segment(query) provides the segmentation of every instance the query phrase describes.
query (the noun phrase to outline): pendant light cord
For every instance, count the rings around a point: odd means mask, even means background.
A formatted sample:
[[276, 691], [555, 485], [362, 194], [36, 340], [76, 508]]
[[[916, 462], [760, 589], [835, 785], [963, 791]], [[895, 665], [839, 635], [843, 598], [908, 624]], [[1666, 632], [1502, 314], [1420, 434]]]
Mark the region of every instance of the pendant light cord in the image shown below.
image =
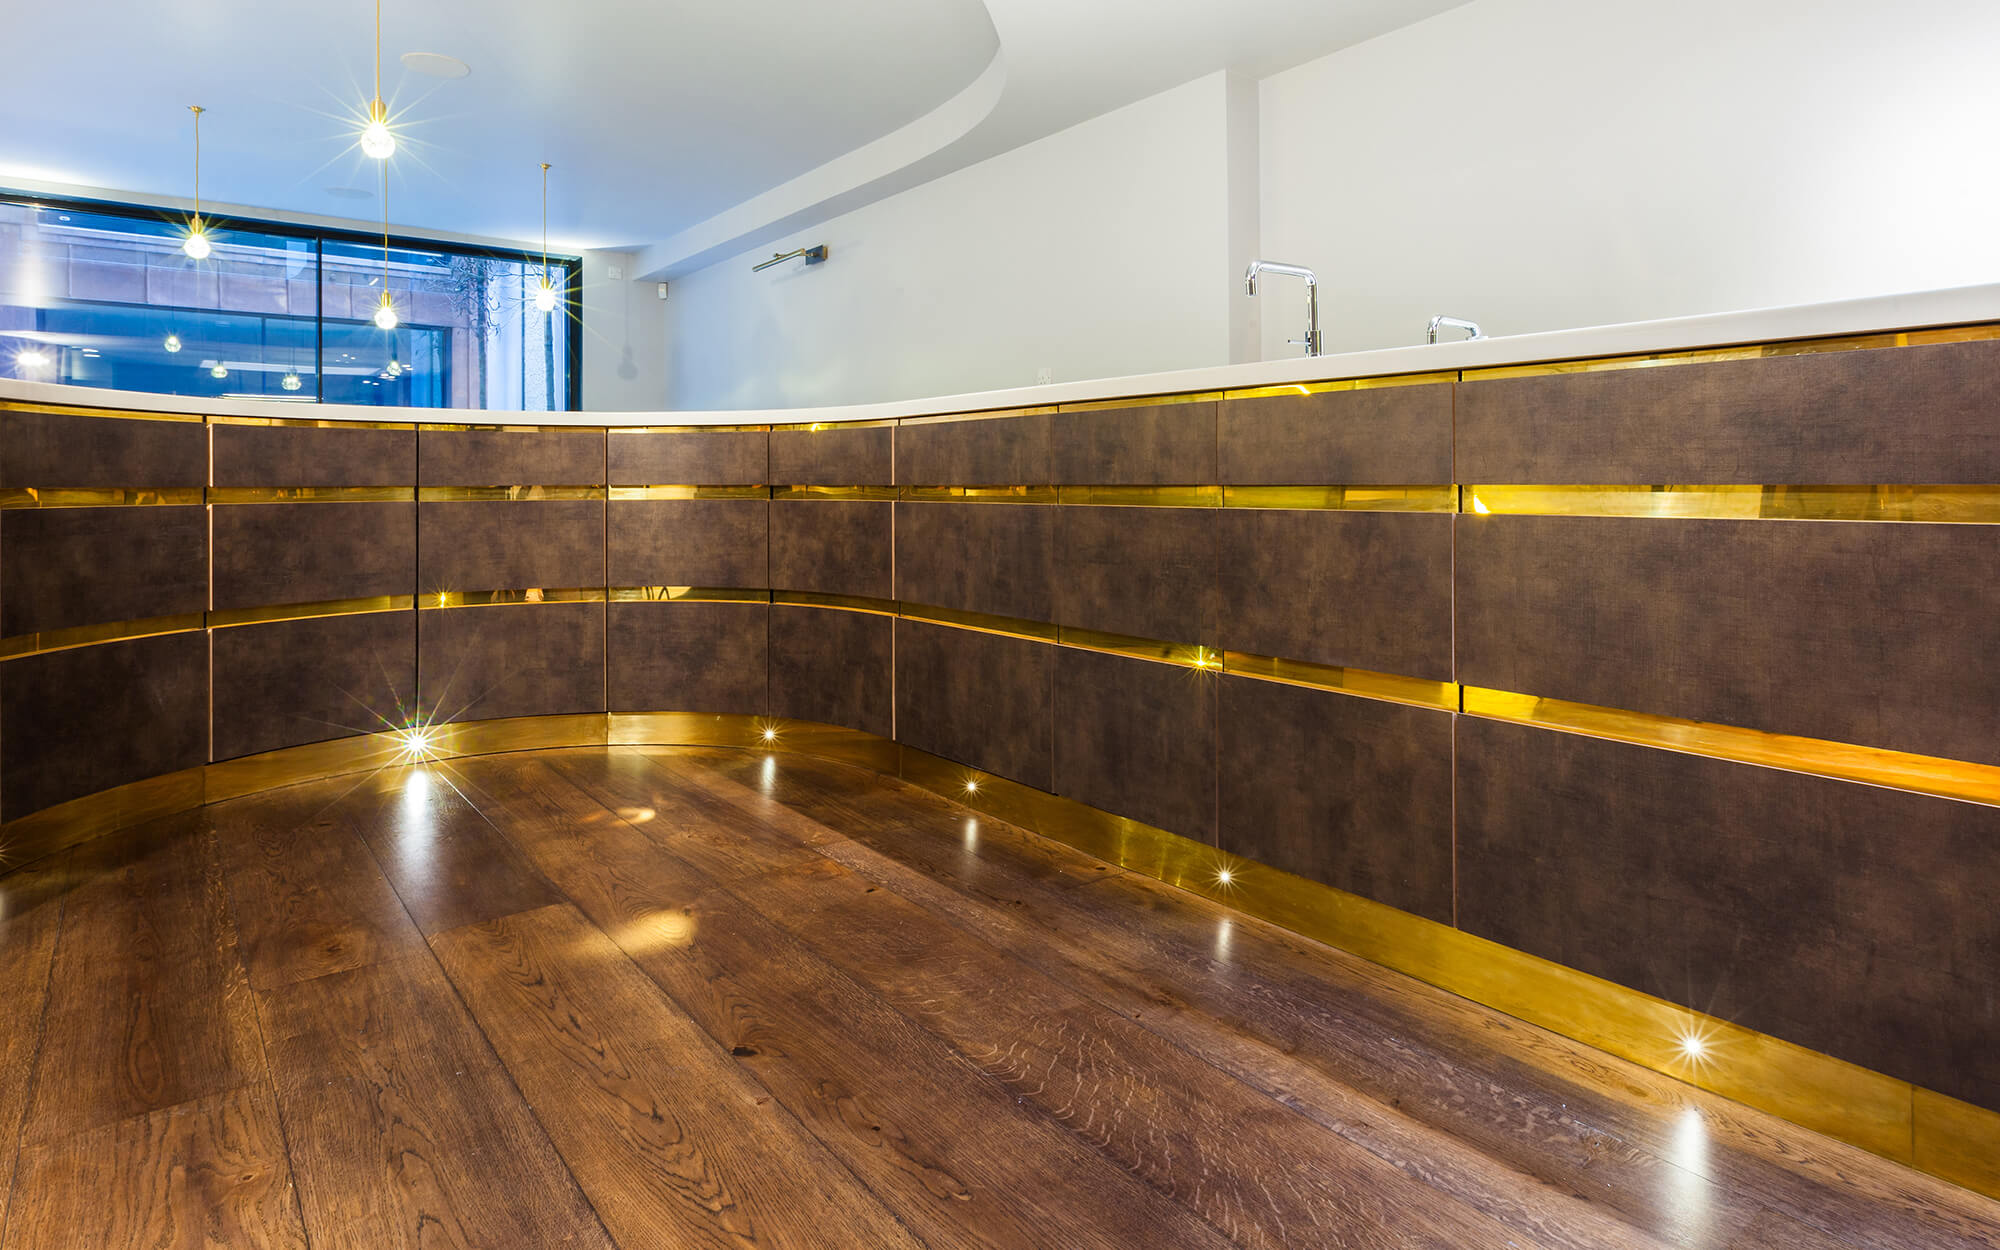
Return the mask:
[[378, 106], [381, 100], [381, 0], [376, 0], [375, 13], [375, 97]]
[[194, 115], [195, 141], [194, 182], [194, 226], [197, 231], [200, 227], [199, 173], [200, 169], [200, 116], [205, 111], [203, 106], [188, 106]]
[[543, 254], [543, 280], [546, 285], [548, 281], [548, 255], [547, 210], [546, 206], [547, 196], [547, 178], [551, 165], [544, 161], [541, 165], [542, 175], [542, 221], [544, 241]]

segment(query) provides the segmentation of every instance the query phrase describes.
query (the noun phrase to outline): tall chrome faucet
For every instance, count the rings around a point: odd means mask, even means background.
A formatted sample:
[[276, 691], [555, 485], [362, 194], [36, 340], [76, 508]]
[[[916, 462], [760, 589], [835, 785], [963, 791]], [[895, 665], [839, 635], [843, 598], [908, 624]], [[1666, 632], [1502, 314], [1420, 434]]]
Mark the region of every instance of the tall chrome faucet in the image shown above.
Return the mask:
[[1305, 282], [1307, 297], [1305, 340], [1287, 340], [1294, 344], [1303, 343], [1309, 357], [1322, 355], [1322, 339], [1318, 324], [1316, 275], [1311, 268], [1259, 259], [1251, 261], [1246, 271], [1244, 283], [1246, 295], [1257, 296], [1260, 275], [1267, 272], [1300, 278]]
[[1486, 337], [1477, 322], [1440, 314], [1430, 319], [1427, 331], [1427, 343], [1434, 344], [1438, 342], [1439, 331], [1444, 326], [1468, 331], [1468, 341]]

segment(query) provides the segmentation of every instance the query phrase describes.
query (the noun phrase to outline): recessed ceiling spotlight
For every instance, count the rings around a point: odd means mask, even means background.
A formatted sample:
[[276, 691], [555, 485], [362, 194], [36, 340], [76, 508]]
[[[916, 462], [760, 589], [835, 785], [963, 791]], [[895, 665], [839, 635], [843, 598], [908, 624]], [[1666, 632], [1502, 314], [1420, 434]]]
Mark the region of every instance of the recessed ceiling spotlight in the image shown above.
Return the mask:
[[409, 52], [402, 55], [400, 59], [405, 68], [413, 72], [444, 79], [459, 79], [470, 75], [470, 66], [461, 60], [447, 55], [427, 52]]

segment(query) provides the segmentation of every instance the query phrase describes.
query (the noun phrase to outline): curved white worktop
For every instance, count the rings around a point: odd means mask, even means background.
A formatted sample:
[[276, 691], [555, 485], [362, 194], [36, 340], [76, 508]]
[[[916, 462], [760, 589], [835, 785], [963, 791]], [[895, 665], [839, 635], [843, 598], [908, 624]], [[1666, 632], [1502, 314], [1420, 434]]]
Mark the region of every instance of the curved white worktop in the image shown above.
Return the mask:
[[0, 399], [210, 415], [388, 422], [607, 426], [776, 425], [882, 420], [940, 414], [1011, 409], [1150, 395], [1252, 388], [1320, 381], [1711, 348], [1742, 344], [2000, 321], [2000, 283], [1824, 303], [1732, 312], [1483, 339], [1183, 370], [879, 403], [811, 408], [633, 412], [516, 412], [331, 405], [132, 393], [104, 389], [0, 379]]

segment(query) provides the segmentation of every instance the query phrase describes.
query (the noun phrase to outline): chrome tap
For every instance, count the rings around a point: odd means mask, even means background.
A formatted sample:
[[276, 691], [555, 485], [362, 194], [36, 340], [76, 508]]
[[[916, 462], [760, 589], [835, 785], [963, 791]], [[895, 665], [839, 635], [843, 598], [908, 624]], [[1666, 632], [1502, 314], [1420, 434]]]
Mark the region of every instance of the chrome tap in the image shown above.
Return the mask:
[[1244, 281], [1246, 295], [1257, 296], [1259, 276], [1267, 272], [1300, 278], [1305, 282], [1307, 296], [1306, 337], [1302, 340], [1287, 340], [1293, 344], [1303, 344], [1307, 349], [1307, 356], [1318, 356], [1322, 354], [1322, 341], [1318, 323], [1317, 300], [1317, 279], [1313, 271], [1305, 267], [1263, 260], [1253, 260], [1247, 268]]
[[1438, 342], [1438, 334], [1441, 327], [1451, 327], [1468, 331], [1468, 341], [1485, 337], [1477, 322], [1443, 315], [1433, 316], [1428, 325], [1427, 343], [1434, 344]]

